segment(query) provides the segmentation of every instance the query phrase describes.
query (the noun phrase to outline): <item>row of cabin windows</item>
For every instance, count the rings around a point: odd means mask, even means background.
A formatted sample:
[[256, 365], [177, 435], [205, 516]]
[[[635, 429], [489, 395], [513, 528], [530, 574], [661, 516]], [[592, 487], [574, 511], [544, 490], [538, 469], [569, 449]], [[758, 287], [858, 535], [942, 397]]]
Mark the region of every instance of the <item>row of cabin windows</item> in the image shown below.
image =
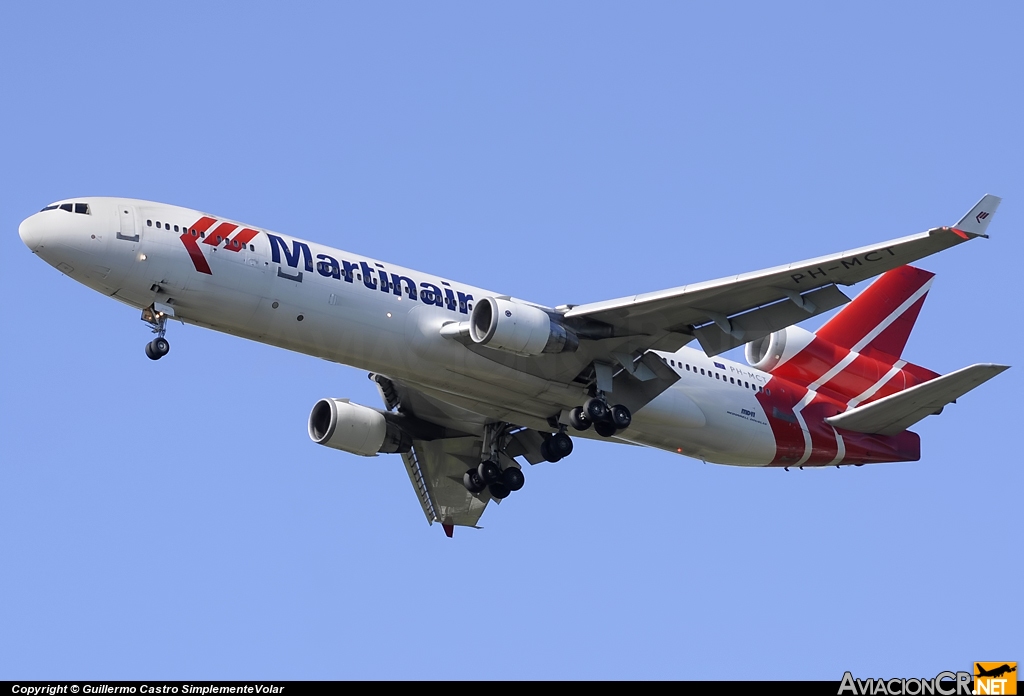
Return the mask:
[[89, 205], [85, 203], [66, 203], [62, 204], [54, 204], [43, 208], [40, 212], [57, 209], [80, 214], [91, 214], [90, 211]]
[[[158, 229], [165, 229], [171, 232], [172, 226], [170, 223], [161, 223], [161, 221], [155, 221], [155, 227]], [[173, 225], [173, 232], [181, 232], [188, 233], [189, 229], [185, 226]], [[205, 238], [205, 232], [200, 232], [193, 228], [190, 233], [194, 237]], [[154, 221], [150, 219], [147, 219], [147, 226], [154, 226]], [[216, 237], [217, 243], [224, 241], [222, 237], [219, 235]], [[255, 247], [251, 243], [249, 246], [249, 250], [255, 252]]]
[[762, 391], [769, 395], [771, 390], [765, 390], [763, 387], [731, 377], [727, 377], [721, 373], [715, 372], [687, 364], [670, 359], [670, 364], [674, 367], [685, 368], [686, 371], [690, 371], [695, 374], [699, 372], [700, 375], [706, 375], [707, 377], [729, 382], [731, 384], [755, 391]]

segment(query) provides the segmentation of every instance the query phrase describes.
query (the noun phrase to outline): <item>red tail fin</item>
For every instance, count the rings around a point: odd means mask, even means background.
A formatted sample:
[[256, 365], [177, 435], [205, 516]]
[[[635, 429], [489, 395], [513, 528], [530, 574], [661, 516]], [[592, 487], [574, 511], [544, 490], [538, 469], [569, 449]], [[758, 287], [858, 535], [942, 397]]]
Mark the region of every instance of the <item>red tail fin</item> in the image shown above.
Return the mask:
[[908, 265], [885, 273], [813, 335], [812, 339], [797, 352], [770, 371], [774, 374], [810, 388], [832, 393], [851, 407], [897, 392], [919, 383], [935, 378], [939, 374], [899, 359], [929, 290], [934, 274]]
[[894, 364], [900, 357], [929, 291], [934, 274], [911, 266], [904, 266], [885, 273], [821, 328], [815, 335], [843, 348], [854, 350], [861, 354], [873, 357], [890, 365]]

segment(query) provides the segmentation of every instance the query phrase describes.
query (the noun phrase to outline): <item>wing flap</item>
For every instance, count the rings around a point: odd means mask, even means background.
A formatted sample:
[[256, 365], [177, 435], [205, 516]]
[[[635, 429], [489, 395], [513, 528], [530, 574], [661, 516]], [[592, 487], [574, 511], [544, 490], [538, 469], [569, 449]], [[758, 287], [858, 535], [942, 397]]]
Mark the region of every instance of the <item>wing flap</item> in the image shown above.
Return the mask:
[[707, 356], [714, 356], [762, 337], [811, 317], [827, 312], [850, 301], [848, 297], [833, 284], [799, 296], [794, 294], [789, 300], [785, 300], [729, 318], [698, 328], [693, 332]]
[[991, 364], [976, 364], [923, 383], [824, 420], [832, 426], [858, 432], [885, 435], [896, 435], [928, 416], [937, 413], [946, 405], [1004, 371], [1010, 366]]
[[[415, 441], [413, 448], [422, 473], [423, 489], [428, 496], [435, 521], [450, 525], [475, 526], [491, 498], [487, 491], [476, 495], [469, 493], [462, 483], [463, 474], [479, 457], [480, 439], [473, 436], [459, 438], [449, 438], [431, 441]], [[413, 485], [419, 491], [416, 480]]]

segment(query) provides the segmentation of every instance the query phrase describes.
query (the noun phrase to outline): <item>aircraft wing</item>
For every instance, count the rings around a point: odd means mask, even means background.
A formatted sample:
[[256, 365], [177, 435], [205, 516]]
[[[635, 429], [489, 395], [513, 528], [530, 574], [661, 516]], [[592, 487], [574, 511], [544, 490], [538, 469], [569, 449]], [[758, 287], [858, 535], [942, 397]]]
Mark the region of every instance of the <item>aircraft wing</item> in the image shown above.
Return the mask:
[[407, 471], [428, 523], [440, 522], [445, 525], [475, 526], [490, 500], [490, 495], [486, 491], [477, 495], [470, 494], [461, 481], [465, 471], [478, 463], [481, 444], [480, 438], [471, 436], [463, 438], [452, 438], [432, 441], [414, 440], [412, 450], [401, 455]]
[[850, 300], [835, 286], [853, 284], [985, 234], [1001, 198], [987, 195], [953, 227], [934, 228], [926, 232], [830, 255], [744, 274], [634, 296], [571, 307], [564, 315], [567, 320], [611, 325], [615, 336], [648, 336], [648, 348], [673, 350], [696, 337], [708, 355], [715, 355], [841, 305]]
[[[387, 410], [410, 422], [405, 429], [414, 437], [411, 450], [401, 455], [415, 493], [429, 524], [440, 522], [450, 537], [454, 526], [475, 526], [492, 498], [487, 491], [474, 495], [463, 486], [463, 476], [467, 470], [479, 464], [483, 443], [483, 428], [489, 421], [484, 416], [434, 398], [411, 386], [381, 375], [371, 374], [370, 378], [377, 383]], [[522, 456], [531, 464], [542, 461], [540, 450], [541, 436], [535, 431], [524, 429], [508, 436], [505, 448], [499, 455], [502, 467], [520, 466], [514, 458]]]

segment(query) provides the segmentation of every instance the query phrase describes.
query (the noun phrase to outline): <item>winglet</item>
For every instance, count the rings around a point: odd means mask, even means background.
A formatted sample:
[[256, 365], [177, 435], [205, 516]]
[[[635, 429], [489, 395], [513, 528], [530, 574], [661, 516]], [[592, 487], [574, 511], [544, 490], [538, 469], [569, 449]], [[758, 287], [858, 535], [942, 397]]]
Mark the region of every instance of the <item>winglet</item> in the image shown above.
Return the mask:
[[969, 237], [986, 236], [985, 232], [1001, 201], [1001, 198], [990, 194], [986, 194], [954, 227], [955, 231], [966, 233]]

